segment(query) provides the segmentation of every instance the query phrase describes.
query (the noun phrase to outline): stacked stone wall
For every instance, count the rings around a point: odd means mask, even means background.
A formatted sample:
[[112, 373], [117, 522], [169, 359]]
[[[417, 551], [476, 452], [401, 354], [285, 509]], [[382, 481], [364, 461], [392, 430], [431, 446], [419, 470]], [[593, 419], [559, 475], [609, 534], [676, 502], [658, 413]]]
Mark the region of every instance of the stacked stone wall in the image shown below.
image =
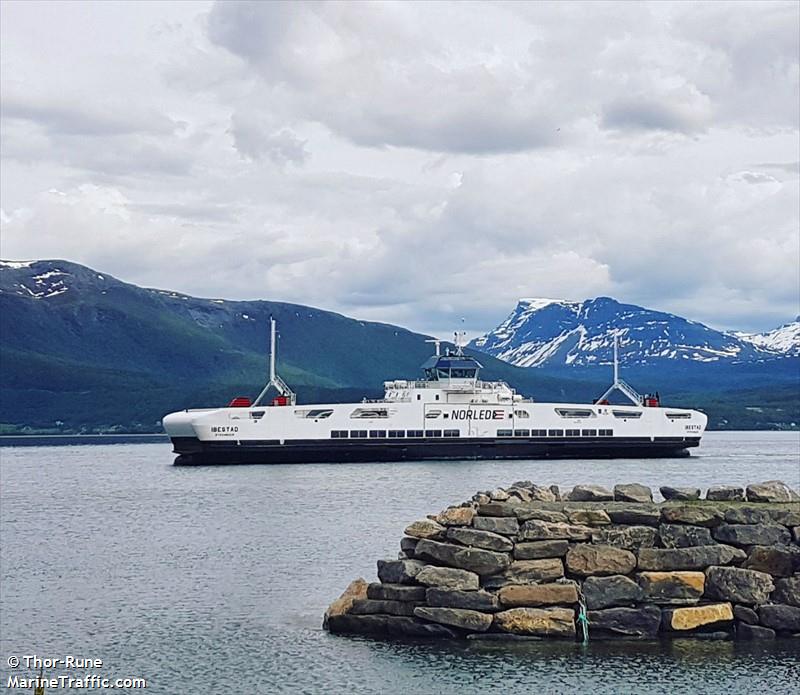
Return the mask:
[[587, 623], [589, 639], [653, 639], [664, 636], [751, 640], [800, 635], [800, 496], [778, 480], [746, 487], [716, 486], [708, 489], [703, 500], [699, 489], [660, 487], [663, 502], [655, 503], [650, 488], [636, 484], [617, 485], [613, 491], [597, 486], [577, 486], [563, 496], [559, 488], [520, 481], [507, 488], [478, 493], [469, 501], [407, 525], [398, 558], [377, 561], [378, 582], [354, 581], [326, 613], [324, 626], [332, 632], [398, 636], [510, 640], [553, 638], [583, 639]]

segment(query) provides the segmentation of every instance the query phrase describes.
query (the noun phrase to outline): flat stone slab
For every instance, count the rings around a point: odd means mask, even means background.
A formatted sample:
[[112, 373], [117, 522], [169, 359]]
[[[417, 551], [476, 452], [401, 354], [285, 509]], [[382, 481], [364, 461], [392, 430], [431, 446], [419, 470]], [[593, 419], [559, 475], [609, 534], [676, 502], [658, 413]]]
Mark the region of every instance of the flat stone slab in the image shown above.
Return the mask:
[[692, 630], [696, 628], [723, 622], [733, 621], [733, 611], [730, 603], [720, 603], [700, 606], [685, 607], [672, 609], [664, 609], [664, 622], [671, 629], [677, 631]]
[[619, 575], [604, 577], [589, 577], [583, 582], [582, 592], [586, 601], [587, 609], [596, 610], [614, 606], [631, 606], [643, 600], [644, 592], [638, 584], [627, 577]]
[[450, 527], [446, 533], [447, 540], [457, 542], [467, 546], [502, 552], [511, 552], [514, 546], [511, 540], [499, 534], [493, 532], [463, 527]]
[[479, 587], [479, 577], [476, 573], [461, 569], [445, 567], [439, 567], [431, 565], [426, 565], [416, 576], [416, 581], [426, 587], [431, 586], [464, 590], [477, 590]]
[[695, 547], [672, 549], [646, 548], [641, 549], [638, 554], [638, 569], [645, 571], [686, 570], [704, 570], [707, 566], [718, 565], [725, 565], [745, 559], [746, 553], [740, 549], [724, 545], [708, 545]]
[[632, 552], [622, 549], [604, 545], [579, 544], [572, 547], [568, 552], [565, 559], [566, 566], [568, 571], [581, 576], [598, 575], [607, 575], [628, 574], [635, 569], [637, 562], [636, 556]]
[[519, 531], [519, 521], [514, 517], [504, 517], [474, 516], [472, 523], [474, 529], [495, 533], [501, 535], [515, 536]]
[[658, 534], [655, 528], [648, 526], [616, 526], [596, 528], [592, 532], [592, 543], [604, 545], [635, 551], [645, 547], [653, 547], [658, 539]]
[[795, 571], [800, 571], [800, 550], [790, 546], [760, 546], [756, 545], [749, 548], [747, 557], [741, 567], [767, 573], [775, 577], [791, 577]]
[[510, 565], [510, 558], [508, 554], [473, 548], [423, 539], [417, 545], [415, 551], [415, 557], [430, 560], [454, 567], [474, 572], [480, 575], [494, 574], [502, 571]]
[[775, 630], [767, 627], [745, 623], [738, 623], [736, 629], [736, 635], [738, 639], [747, 641], [752, 640], [764, 640], [775, 639], [776, 635]]
[[604, 487], [595, 485], [576, 485], [568, 495], [567, 498], [570, 501], [614, 501], [614, 495], [612, 491]]
[[644, 592], [646, 601], [658, 604], [677, 604], [696, 603], [704, 594], [706, 576], [703, 572], [689, 571], [673, 571], [671, 572], [643, 572], [639, 574], [638, 581]]
[[378, 577], [382, 583], [399, 584], [411, 584], [415, 582], [415, 578], [425, 565], [421, 560], [408, 559], [400, 560], [377, 560], [377, 571]]
[[613, 523], [617, 524], [657, 526], [661, 519], [661, 512], [658, 506], [654, 505], [625, 503], [614, 508], [609, 508], [608, 513]]
[[451, 507], [439, 513], [436, 518], [436, 522], [444, 526], [469, 526], [472, 522], [473, 518], [477, 512], [471, 507]]
[[780, 604], [785, 604], [800, 607], [800, 573], [791, 577], [777, 579], [775, 582], [775, 589], [771, 597], [774, 602]]
[[777, 544], [788, 545], [791, 541], [791, 534], [785, 527], [775, 524], [723, 524], [713, 529], [713, 536], [719, 542], [738, 546], [761, 545], [773, 545]]
[[506, 607], [517, 607], [524, 606], [533, 607], [562, 604], [573, 604], [578, 602], [577, 587], [573, 584], [547, 583], [549, 584], [513, 585], [504, 587], [499, 590], [498, 597], [501, 604]]
[[371, 583], [367, 586], [366, 597], [370, 599], [415, 602], [425, 601], [425, 587], [409, 585], [394, 584]]
[[414, 522], [407, 527], [404, 532], [406, 536], [420, 539], [423, 538], [441, 538], [446, 530], [444, 526], [430, 519], [423, 519]]
[[713, 486], [708, 488], [706, 495], [706, 499], [712, 501], [744, 501], [745, 497], [745, 492], [742, 487], [732, 486]]
[[493, 612], [500, 609], [500, 603], [497, 595], [484, 590], [466, 591], [455, 589], [433, 587], [426, 590], [426, 601], [428, 606], [458, 608], [489, 612]]
[[414, 616], [414, 608], [421, 604], [418, 602], [412, 602], [389, 600], [378, 600], [366, 598], [367, 599], [356, 599], [353, 603], [350, 613], [354, 615], [365, 614], [384, 614], [400, 616]]
[[592, 634], [598, 630], [625, 637], [644, 639], [652, 639], [656, 637], [661, 623], [661, 611], [657, 606], [646, 605], [634, 608], [617, 607], [600, 610], [588, 610], [587, 615], [589, 623], [589, 634], [591, 639]]
[[746, 489], [747, 500], [754, 502], [789, 502], [798, 499], [798, 496], [788, 485], [781, 481], [774, 480], [761, 483], [748, 485]]
[[488, 629], [492, 624], [493, 619], [491, 615], [472, 610], [464, 609], [437, 607], [417, 607], [414, 612], [416, 617], [437, 623], [474, 632], [482, 632]]
[[629, 484], [619, 484], [615, 486], [613, 491], [615, 501], [619, 501], [639, 503], [653, 503], [653, 498], [652, 491], [649, 487], [636, 483]]
[[711, 566], [706, 571], [706, 591], [709, 597], [718, 599], [731, 601], [739, 604], [756, 605], [766, 602], [774, 588], [772, 577], [766, 573], [734, 567], [727, 567]]
[[434, 638], [448, 638], [452, 639], [458, 637], [458, 632], [442, 625], [428, 622], [415, 618], [384, 615], [360, 615], [346, 614], [331, 617], [328, 624], [328, 628], [331, 633], [354, 634], [372, 634], [407, 637]]
[[482, 577], [482, 583], [485, 588], [499, 588], [511, 584], [529, 584], [550, 581], [564, 577], [564, 564], [560, 558], [547, 558], [532, 560], [521, 560], [512, 562], [508, 569], [499, 574]]
[[611, 524], [611, 519], [607, 512], [603, 510], [593, 509], [580, 509], [578, 510], [571, 510], [567, 512], [567, 516], [569, 523], [577, 525], [590, 526], [602, 526]]
[[520, 542], [515, 545], [513, 553], [515, 560], [527, 560], [547, 558], [563, 557], [567, 552], [569, 548], [569, 542], [566, 540], [543, 540], [545, 541]]
[[549, 608], [541, 608], [519, 607], [496, 613], [494, 617], [494, 624], [500, 631], [521, 635], [539, 635], [552, 637], [575, 638], [575, 610], [557, 607]]
[[575, 541], [584, 540], [590, 540], [592, 529], [587, 526], [547, 522], [533, 519], [524, 522], [520, 531], [519, 536], [521, 540], [571, 540]]
[[659, 489], [663, 498], [668, 501], [672, 500], [681, 501], [691, 501], [700, 499], [701, 491], [699, 488], [687, 487], [680, 487], [662, 486]]
[[704, 505], [676, 505], [672, 506], [664, 506], [661, 510], [661, 515], [664, 521], [668, 523], [681, 523], [699, 526], [710, 527], [717, 526], [723, 522], [724, 518], [723, 512], [718, 508], [714, 506]]
[[708, 545], [712, 545], [716, 543], [711, 534], [710, 529], [705, 527], [682, 524], [660, 524], [658, 532], [662, 545], [666, 548], [681, 548]]

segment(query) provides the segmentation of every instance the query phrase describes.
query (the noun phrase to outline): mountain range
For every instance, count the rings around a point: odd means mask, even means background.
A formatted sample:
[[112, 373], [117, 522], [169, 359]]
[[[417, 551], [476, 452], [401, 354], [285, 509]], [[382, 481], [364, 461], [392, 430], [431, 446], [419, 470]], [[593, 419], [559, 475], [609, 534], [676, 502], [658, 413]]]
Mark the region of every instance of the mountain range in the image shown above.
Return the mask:
[[[362, 321], [307, 306], [278, 302], [196, 298], [168, 290], [138, 287], [82, 265], [60, 260], [0, 263], [0, 432], [157, 431], [162, 414], [181, 408], [223, 404], [236, 395], [256, 395], [266, 379], [269, 316], [278, 320], [278, 371], [297, 393], [301, 402], [358, 400], [380, 395], [384, 379], [416, 378], [421, 364], [432, 352], [428, 337], [388, 324]], [[613, 332], [618, 331], [624, 379], [645, 390], [658, 388], [671, 404], [705, 408], [716, 428], [793, 428], [799, 423], [797, 323], [760, 335], [721, 333], [692, 321], [603, 298], [578, 303], [555, 300], [522, 300], [507, 321], [466, 348], [484, 364], [483, 378], [505, 380], [523, 394], [540, 400], [587, 401], [597, 397], [609, 383]]]

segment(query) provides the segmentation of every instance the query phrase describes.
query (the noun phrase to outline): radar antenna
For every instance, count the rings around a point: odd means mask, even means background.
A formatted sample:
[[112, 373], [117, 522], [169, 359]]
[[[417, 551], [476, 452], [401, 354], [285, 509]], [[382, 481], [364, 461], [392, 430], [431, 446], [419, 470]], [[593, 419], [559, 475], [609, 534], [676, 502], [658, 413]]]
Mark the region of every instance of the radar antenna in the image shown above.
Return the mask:
[[624, 381], [619, 378], [618, 340], [618, 331], [614, 331], [613, 353], [614, 357], [613, 368], [614, 380], [612, 384], [602, 396], [595, 401], [595, 405], [603, 403], [613, 392], [618, 390], [622, 393], [636, 405], [640, 407], [643, 403], [643, 397], [638, 393]]
[[292, 405], [296, 405], [296, 395], [281, 378], [276, 372], [276, 354], [277, 350], [276, 333], [276, 322], [273, 317], [270, 317], [270, 341], [269, 364], [269, 381], [254, 402], [253, 406], [259, 405], [271, 387], [274, 387], [279, 394], [286, 399], [287, 404]]
[[433, 343], [435, 346], [435, 353], [436, 357], [441, 355], [441, 351], [440, 347], [442, 342], [442, 340], [438, 339], [428, 339], [424, 341], [427, 343]]

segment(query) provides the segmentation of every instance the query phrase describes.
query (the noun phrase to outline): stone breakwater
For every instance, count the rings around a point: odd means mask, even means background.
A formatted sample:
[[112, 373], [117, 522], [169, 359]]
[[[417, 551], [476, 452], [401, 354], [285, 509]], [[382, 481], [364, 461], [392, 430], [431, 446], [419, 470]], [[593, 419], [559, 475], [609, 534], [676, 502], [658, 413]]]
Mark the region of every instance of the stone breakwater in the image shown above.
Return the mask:
[[700, 489], [660, 487], [664, 502], [655, 503], [650, 488], [636, 484], [617, 485], [613, 490], [582, 484], [563, 495], [559, 488], [520, 481], [507, 488], [478, 493], [468, 501], [407, 525], [397, 558], [377, 561], [378, 583], [355, 579], [325, 613], [324, 627], [331, 632], [414, 637], [519, 640], [550, 638], [581, 639], [587, 622], [589, 639], [652, 639], [663, 636], [691, 636], [708, 639], [767, 639], [779, 636], [800, 636], [800, 496], [779, 480], [740, 487], [720, 486], [709, 488], [702, 500]]

